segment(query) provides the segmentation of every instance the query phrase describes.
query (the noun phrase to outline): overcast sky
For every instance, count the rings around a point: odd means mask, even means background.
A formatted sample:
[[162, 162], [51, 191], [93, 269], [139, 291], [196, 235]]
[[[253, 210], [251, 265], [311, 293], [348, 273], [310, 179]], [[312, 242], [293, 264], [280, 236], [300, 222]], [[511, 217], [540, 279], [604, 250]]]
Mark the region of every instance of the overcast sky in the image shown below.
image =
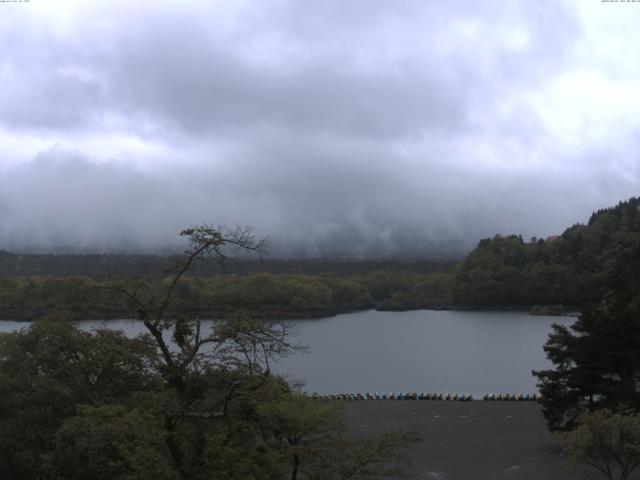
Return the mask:
[[610, 3], [599, 0], [561, 1], [395, 1], [349, 0], [297, 1], [90, 1], [32, 0], [27, 3], [0, 3], [0, 248], [21, 249], [73, 246], [85, 249], [158, 248], [174, 243], [180, 228], [199, 223], [255, 225], [257, 233], [271, 236], [278, 252], [319, 254], [339, 251], [356, 255], [423, 252], [426, 245], [472, 244], [495, 233], [546, 236], [588, 219], [590, 212], [640, 193], [640, 3]]

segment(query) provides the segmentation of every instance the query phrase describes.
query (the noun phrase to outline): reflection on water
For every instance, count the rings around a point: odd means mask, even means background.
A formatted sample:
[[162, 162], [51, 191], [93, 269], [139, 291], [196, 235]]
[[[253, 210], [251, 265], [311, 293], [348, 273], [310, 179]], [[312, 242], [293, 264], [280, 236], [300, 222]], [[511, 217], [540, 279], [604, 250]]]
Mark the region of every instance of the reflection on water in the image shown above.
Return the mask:
[[[301, 320], [293, 322], [297, 340], [309, 347], [309, 353], [291, 355], [272, 367], [293, 380], [305, 380], [307, 391], [320, 393], [400, 391], [459, 392], [478, 394], [489, 392], [535, 392], [535, 380], [530, 371], [548, 367], [542, 347], [553, 323], [572, 324], [575, 318], [532, 316], [520, 312], [435, 311], [420, 310], [405, 312], [384, 312], [368, 311], [315, 320]], [[109, 327], [124, 329], [130, 336], [146, 331], [141, 323], [128, 320], [109, 321]], [[10, 331], [24, 327], [26, 323], [5, 321], [0, 323], [0, 331]], [[105, 321], [80, 322], [82, 328], [89, 329], [105, 326]]]

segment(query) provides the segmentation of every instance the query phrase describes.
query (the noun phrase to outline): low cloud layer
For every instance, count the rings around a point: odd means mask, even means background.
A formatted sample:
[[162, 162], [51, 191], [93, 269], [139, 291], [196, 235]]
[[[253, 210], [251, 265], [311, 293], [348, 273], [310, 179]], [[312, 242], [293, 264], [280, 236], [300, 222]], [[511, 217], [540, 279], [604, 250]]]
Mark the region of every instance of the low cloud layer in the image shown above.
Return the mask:
[[640, 63], [627, 36], [635, 34], [640, 6], [581, 2], [488, 2], [471, 7], [465, 2], [404, 2], [396, 4], [355, 1], [306, 2], [289, 1], [159, 5], [146, 2], [70, 2], [60, 9], [33, 3], [4, 5], [0, 24], [0, 152], [0, 249], [156, 250], [176, 245], [180, 228], [199, 223], [255, 225], [257, 233], [271, 236], [277, 255], [415, 255], [465, 248], [494, 233], [546, 236], [587, 218], [591, 211], [638, 193], [640, 184]]

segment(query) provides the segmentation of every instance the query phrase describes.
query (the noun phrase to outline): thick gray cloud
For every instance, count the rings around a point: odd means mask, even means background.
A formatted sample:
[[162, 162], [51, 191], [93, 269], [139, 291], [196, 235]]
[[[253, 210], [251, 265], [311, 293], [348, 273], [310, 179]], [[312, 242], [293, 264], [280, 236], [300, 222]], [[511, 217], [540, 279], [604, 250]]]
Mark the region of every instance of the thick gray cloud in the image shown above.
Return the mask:
[[[455, 249], [497, 232], [544, 236], [587, 218], [591, 211], [637, 193], [640, 182], [640, 87], [640, 63], [618, 41], [640, 16], [640, 9], [624, 11], [567, 2], [369, 2], [359, 1], [296, 2], [283, 1], [226, 3], [72, 2], [65, 8], [15, 4], [0, 21], [0, 248], [81, 247], [85, 249], [161, 248], [175, 244], [177, 232], [184, 226], [203, 222], [253, 224], [259, 232], [271, 236], [279, 254], [425, 254], [431, 249]], [[606, 56], [603, 43], [620, 47]]]

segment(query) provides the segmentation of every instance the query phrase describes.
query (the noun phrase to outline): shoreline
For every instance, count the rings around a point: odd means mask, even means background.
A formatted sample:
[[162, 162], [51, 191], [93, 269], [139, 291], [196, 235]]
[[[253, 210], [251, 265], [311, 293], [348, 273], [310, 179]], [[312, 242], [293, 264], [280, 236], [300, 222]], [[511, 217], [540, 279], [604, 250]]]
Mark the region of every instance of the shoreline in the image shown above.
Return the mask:
[[[438, 312], [442, 311], [479, 312], [494, 312], [498, 313], [507, 312], [525, 313], [534, 317], [540, 316], [547, 317], [577, 317], [580, 313], [571, 310], [558, 314], [532, 313], [528, 306], [486, 306], [480, 307], [460, 305], [451, 305], [451, 306], [415, 308], [407, 309], [388, 309], [376, 307], [371, 308], [337, 309], [318, 311], [296, 312], [279, 312], [268, 315], [263, 314], [257, 315], [250, 315], [257, 313], [248, 311], [249, 317], [273, 321], [317, 320], [325, 318], [333, 318], [339, 315], [369, 312], [398, 312], [429, 311]], [[128, 312], [110, 312], [109, 317], [89, 315], [85, 318], [75, 318], [67, 320], [72, 322], [83, 321], [98, 321], [137, 320], [128, 318]], [[42, 312], [32, 313], [13, 313], [12, 318], [3, 318], [4, 313], [0, 311], [0, 322], [16, 322], [27, 323], [35, 321], [42, 317]], [[228, 317], [229, 313], [225, 311], [211, 312], [200, 315], [202, 320], [209, 320]]]

